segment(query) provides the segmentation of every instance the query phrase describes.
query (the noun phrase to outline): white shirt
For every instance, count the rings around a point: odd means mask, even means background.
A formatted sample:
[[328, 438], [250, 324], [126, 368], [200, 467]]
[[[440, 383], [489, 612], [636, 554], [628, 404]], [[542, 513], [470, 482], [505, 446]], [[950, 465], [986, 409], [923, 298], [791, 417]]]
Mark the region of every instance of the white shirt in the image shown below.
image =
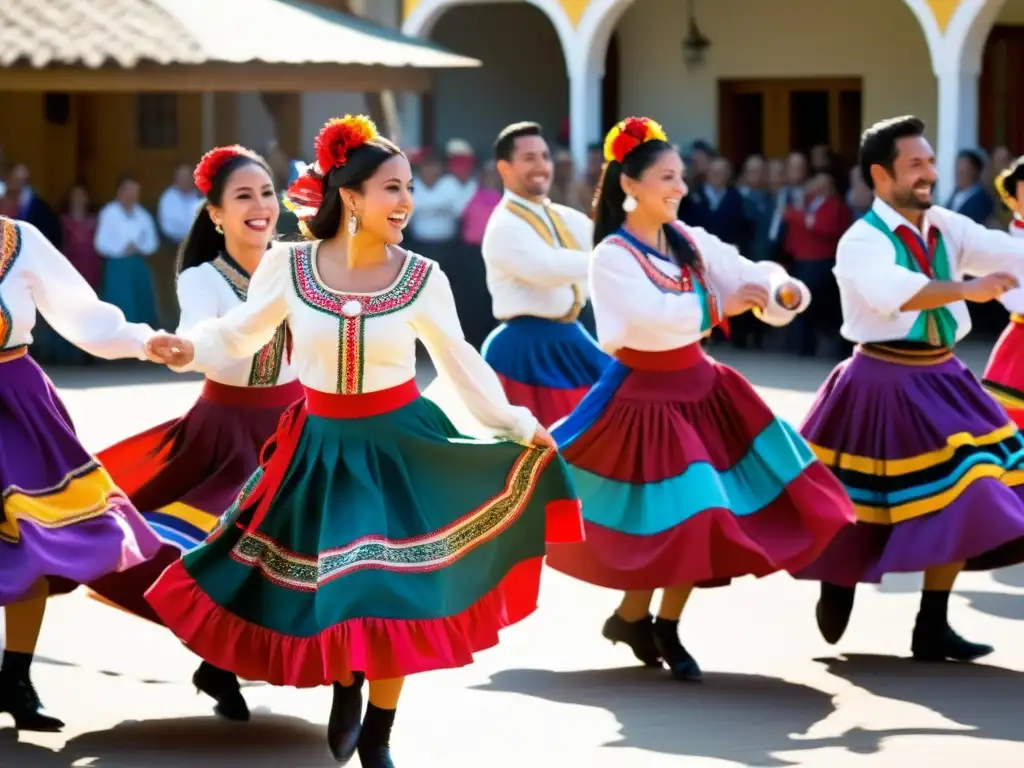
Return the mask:
[[180, 243], [184, 240], [195, 218], [197, 211], [201, 205], [205, 203], [205, 198], [194, 189], [186, 192], [173, 185], [166, 189], [159, 200], [157, 215], [160, 231], [173, 242]]
[[32, 224], [0, 217], [0, 349], [8, 349], [31, 344], [37, 310], [55, 331], [68, 341], [90, 354], [106, 359], [133, 358], [145, 360], [144, 345], [155, 333], [148, 325], [127, 323], [123, 312], [116, 306], [103, 302], [70, 262]]
[[[98, 253], [105, 258], [114, 259], [137, 255], [150, 256], [159, 248], [159, 239], [153, 218], [142, 206], [137, 203], [129, 213], [118, 201], [112, 201], [103, 207], [98, 216], [94, 244]], [[133, 248], [128, 250], [130, 244]]]
[[[591, 293], [600, 347], [611, 355], [622, 347], [645, 351], [665, 351], [696, 343], [709, 332], [701, 329], [705, 322], [705, 306], [697, 293], [659, 288], [644, 267], [653, 268], [660, 274], [678, 281], [682, 270], [677, 265], [657, 258], [638, 257], [631, 251], [607, 239], [594, 249], [590, 272]], [[811, 297], [805, 284], [788, 276], [784, 269], [774, 262], [753, 262], [743, 257], [738, 250], [701, 228], [682, 225], [682, 229], [688, 234], [706, 269], [708, 286], [720, 301], [734, 293], [744, 284], [757, 283], [768, 289], [771, 300], [761, 319], [774, 326], [786, 325], [809, 305]], [[787, 310], [775, 300], [776, 291], [784, 282], [793, 282], [801, 291], [801, 302], [796, 310]]]
[[[248, 291], [250, 280], [249, 276], [232, 262], [219, 256], [219, 258], [185, 270], [178, 276], [177, 293], [181, 314], [177, 335], [185, 335], [196, 326], [207, 320], [224, 316], [231, 310], [243, 304]], [[274, 386], [291, 382], [297, 378], [296, 370], [288, 360], [282, 337], [275, 334], [269, 343], [254, 355], [241, 358], [231, 357], [223, 353], [205, 359], [205, 367], [198, 368], [194, 360], [191, 365], [174, 370], [200, 370], [208, 378], [219, 383], [240, 387]]]
[[[896, 262], [896, 248], [885, 234], [863, 220], [857, 220], [839, 241], [834, 271], [840, 292], [843, 316], [842, 336], [855, 343], [885, 342], [905, 339], [918, 319], [920, 311], [901, 311], [900, 307], [913, 297], [932, 280], [925, 275], [900, 266]], [[924, 232], [920, 231], [885, 202], [876, 198], [871, 208], [893, 232], [900, 225], [907, 225], [927, 242], [928, 229], [935, 225], [941, 233], [950, 264], [951, 280], [962, 281], [965, 275], [982, 276], [999, 271], [1009, 271], [1024, 278], [1024, 239], [1015, 238], [1005, 232], [989, 229], [956, 212], [934, 205], [924, 213]], [[957, 324], [956, 341], [962, 340], [970, 332], [971, 322], [966, 302], [958, 301], [946, 306]]]
[[474, 179], [465, 183], [461, 182], [453, 175], [445, 174], [432, 187], [428, 187], [420, 181], [416, 179], [414, 196], [415, 208], [409, 226], [414, 237], [421, 241], [431, 243], [452, 240], [458, 232], [462, 213], [477, 191], [477, 183]]
[[199, 369], [208, 370], [225, 356], [244, 358], [254, 354], [271, 340], [278, 326], [286, 320], [293, 338], [292, 359], [304, 387], [325, 392], [348, 394], [377, 391], [403, 384], [416, 376], [416, 339], [422, 340], [438, 370], [452, 382], [472, 415], [483, 425], [496, 432], [528, 442], [539, 424], [527, 409], [510, 405], [494, 372], [466, 340], [460, 326], [449, 281], [436, 262], [409, 252], [399, 276], [387, 289], [371, 293], [338, 293], [325, 286], [315, 267], [319, 242], [296, 244], [278, 243], [265, 255], [250, 282], [247, 301], [219, 318], [202, 321], [183, 335], [195, 344], [195, 364]]
[[[507, 191], [501, 202], [492, 213], [486, 226], [481, 247], [486, 269], [486, 281], [492, 300], [492, 314], [500, 320], [523, 315], [554, 319], [566, 316], [576, 300], [585, 301], [587, 294], [587, 280], [590, 258], [590, 245], [593, 241], [593, 223], [587, 216], [567, 206], [549, 203], [571, 233], [580, 250], [560, 247], [554, 227], [545, 207]], [[529, 222], [509, 208], [509, 202], [528, 208], [551, 235], [550, 241], [540, 235]]]
[[[1024, 287], [1020, 287], [1007, 292], [1000, 297], [1000, 301], [1006, 309], [1012, 313], [1024, 314]], [[1024, 238], [1024, 222], [1019, 215], [1015, 214], [1013, 220], [1009, 226], [1009, 234], [1015, 238]]]

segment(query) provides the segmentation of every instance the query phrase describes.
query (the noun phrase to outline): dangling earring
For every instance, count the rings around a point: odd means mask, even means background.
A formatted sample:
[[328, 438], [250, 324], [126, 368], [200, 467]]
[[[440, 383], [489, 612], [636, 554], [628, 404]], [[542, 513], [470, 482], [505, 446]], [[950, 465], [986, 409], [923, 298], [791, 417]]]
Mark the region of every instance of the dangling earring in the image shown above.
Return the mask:
[[215, 223], [215, 231], [219, 234], [223, 235], [224, 231], [220, 223]]
[[627, 194], [622, 204], [622, 208], [624, 212], [629, 213], [633, 212], [636, 210], [638, 203], [636, 198], [632, 194]]
[[349, 216], [347, 224], [347, 229], [349, 234], [355, 236], [359, 230], [359, 221], [356, 215], [353, 211]]

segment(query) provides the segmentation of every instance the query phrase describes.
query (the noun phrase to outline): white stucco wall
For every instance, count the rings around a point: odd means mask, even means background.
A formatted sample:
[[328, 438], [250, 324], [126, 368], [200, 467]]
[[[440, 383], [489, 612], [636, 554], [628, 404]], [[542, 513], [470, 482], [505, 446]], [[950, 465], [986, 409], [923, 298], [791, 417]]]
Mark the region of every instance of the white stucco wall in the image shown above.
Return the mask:
[[687, 31], [687, 4], [660, 0], [639, 0], [626, 11], [618, 26], [621, 68], [619, 109], [625, 114], [648, 114], [659, 119], [675, 142], [684, 144], [699, 138], [717, 140], [718, 78], [855, 77], [863, 78], [863, 119], [866, 124], [887, 116], [914, 113], [934, 127], [937, 113], [937, 89], [925, 38], [913, 13], [898, 0], [862, 0], [841, 3], [834, 0], [776, 0], [754, 3], [749, 0], [716, 0], [698, 3], [697, 20], [702, 31], [713, 43], [702, 69], [688, 73], [683, 62], [681, 43]]

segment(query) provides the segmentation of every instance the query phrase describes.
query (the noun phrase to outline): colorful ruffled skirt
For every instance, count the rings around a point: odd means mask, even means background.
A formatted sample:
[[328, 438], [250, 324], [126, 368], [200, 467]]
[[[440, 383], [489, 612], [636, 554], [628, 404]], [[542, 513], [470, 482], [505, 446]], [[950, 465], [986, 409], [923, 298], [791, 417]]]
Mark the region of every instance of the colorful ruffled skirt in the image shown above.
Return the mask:
[[40, 578], [48, 578], [51, 594], [62, 593], [116, 571], [123, 571], [155, 555], [160, 542], [102, 466], [81, 446], [70, 418], [50, 380], [23, 348], [0, 351], [0, 536], [0, 606], [19, 601]]
[[306, 389], [306, 400], [283, 417], [269, 460], [252, 478], [215, 533], [167, 569], [146, 596], [164, 622], [191, 649], [212, 664], [247, 679], [300, 687], [323, 686], [360, 670], [371, 680], [469, 664], [474, 653], [497, 644], [499, 630], [528, 616], [536, 608], [546, 539], [577, 541], [582, 534], [578, 499], [557, 452], [500, 440], [478, 441], [460, 435], [437, 405], [420, 396], [413, 381], [388, 390], [358, 395], [333, 395]]
[[117, 484], [132, 501], [164, 544], [156, 557], [125, 572], [111, 574], [90, 585], [94, 597], [152, 621], [159, 620], [143, 595], [167, 566], [201, 542], [214, 529], [221, 515], [231, 506], [244, 484], [259, 467], [261, 450], [274, 433], [285, 410], [305, 395], [298, 381], [275, 387], [237, 387], [206, 380], [200, 397], [184, 417], [160, 425], [102, 451], [97, 457]]
[[1000, 567], [1024, 560], [1024, 440], [1001, 406], [990, 397], [967, 368], [949, 350], [873, 345], [858, 347], [853, 356], [837, 366], [821, 388], [801, 431], [819, 458], [842, 481], [854, 503], [858, 522], [838, 535], [818, 561], [797, 576], [850, 587], [859, 582], [878, 583], [887, 572], [918, 572], [930, 567], [960, 562], [974, 570]]
[[1013, 314], [1009, 324], [1001, 335], [994, 348], [982, 378], [982, 384], [992, 397], [996, 399], [1005, 409], [1018, 427], [1024, 427], [1024, 315]]
[[554, 432], [583, 504], [586, 541], [549, 547], [549, 566], [594, 585], [623, 590], [647, 590], [688, 584], [719, 585], [744, 575], [762, 576], [781, 570], [796, 570], [809, 565], [853, 518], [851, 504], [842, 488], [789, 424], [777, 419], [742, 375], [706, 356], [698, 344], [656, 353], [622, 350], [581, 405]]
[[579, 322], [569, 323], [534, 317], [523, 316], [512, 319], [502, 324], [489, 335], [482, 348], [483, 357], [498, 374], [510, 403], [529, 409], [543, 425], [550, 426], [570, 413], [598, 380], [611, 359], [601, 349]]

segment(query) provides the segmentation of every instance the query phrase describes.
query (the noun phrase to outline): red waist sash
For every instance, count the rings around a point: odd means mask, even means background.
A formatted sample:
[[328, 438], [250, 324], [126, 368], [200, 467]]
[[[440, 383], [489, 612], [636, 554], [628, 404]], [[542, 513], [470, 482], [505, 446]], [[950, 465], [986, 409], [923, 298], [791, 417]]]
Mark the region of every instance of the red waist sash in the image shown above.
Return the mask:
[[416, 400], [420, 394], [414, 379], [397, 386], [374, 392], [347, 395], [331, 393], [305, 388], [305, 398], [297, 402], [282, 415], [277, 430], [263, 447], [260, 463], [263, 474], [245, 502], [246, 508], [256, 505], [251, 520], [246, 524], [239, 522], [237, 526], [249, 530], [256, 530], [264, 519], [293, 459], [308, 415], [336, 419], [351, 419], [366, 418], [394, 411]]
[[629, 368], [646, 371], [670, 371], [683, 370], [694, 366], [704, 360], [705, 355], [700, 343], [696, 342], [685, 346], [673, 349], [660, 351], [644, 351], [627, 348], [620, 348], [614, 355], [617, 360]]
[[297, 381], [271, 387], [246, 387], [229, 385], [206, 379], [200, 397], [203, 399], [218, 405], [247, 408], [265, 408], [284, 407], [301, 400], [304, 394], [302, 385]]

